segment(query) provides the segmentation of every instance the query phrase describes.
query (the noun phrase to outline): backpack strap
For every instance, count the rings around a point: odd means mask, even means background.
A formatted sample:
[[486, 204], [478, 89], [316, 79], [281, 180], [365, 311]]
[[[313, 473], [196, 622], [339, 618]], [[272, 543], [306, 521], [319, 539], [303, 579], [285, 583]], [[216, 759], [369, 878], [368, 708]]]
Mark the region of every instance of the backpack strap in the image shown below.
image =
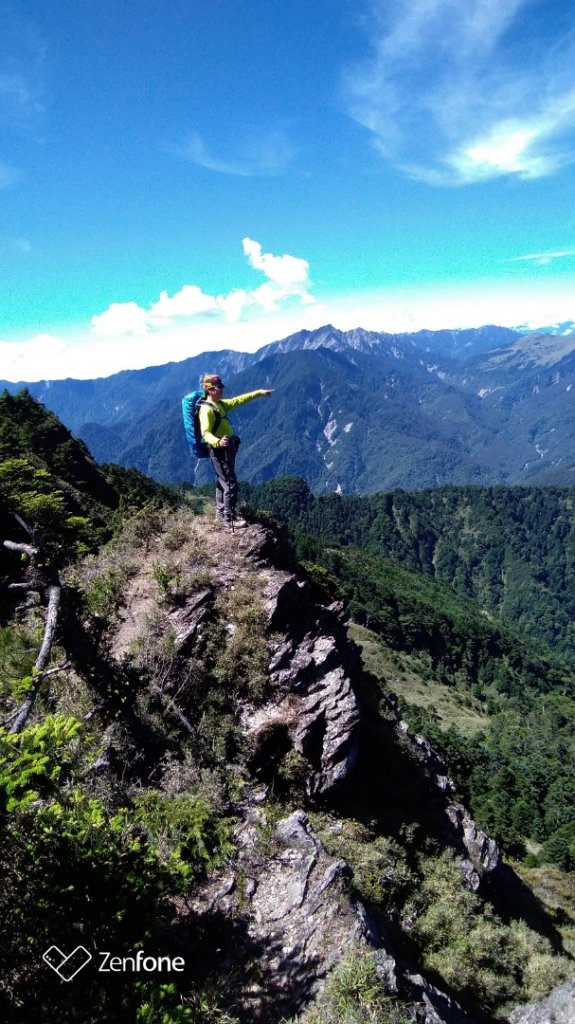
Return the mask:
[[206, 399], [205, 399], [199, 404], [203, 404], [209, 406], [213, 410], [215, 418], [214, 423], [212, 429], [212, 433], [215, 433], [219, 427], [221, 422], [223, 418], [227, 419], [227, 417], [223, 417], [221, 413], [213, 403]]

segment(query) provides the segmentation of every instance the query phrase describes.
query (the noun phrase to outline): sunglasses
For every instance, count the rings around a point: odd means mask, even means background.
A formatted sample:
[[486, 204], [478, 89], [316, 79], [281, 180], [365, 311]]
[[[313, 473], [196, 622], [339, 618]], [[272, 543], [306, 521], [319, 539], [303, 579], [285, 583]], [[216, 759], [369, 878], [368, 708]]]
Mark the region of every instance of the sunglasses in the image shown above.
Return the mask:
[[213, 384], [207, 389], [210, 390], [221, 390], [225, 388], [225, 386], [222, 382], [221, 384]]

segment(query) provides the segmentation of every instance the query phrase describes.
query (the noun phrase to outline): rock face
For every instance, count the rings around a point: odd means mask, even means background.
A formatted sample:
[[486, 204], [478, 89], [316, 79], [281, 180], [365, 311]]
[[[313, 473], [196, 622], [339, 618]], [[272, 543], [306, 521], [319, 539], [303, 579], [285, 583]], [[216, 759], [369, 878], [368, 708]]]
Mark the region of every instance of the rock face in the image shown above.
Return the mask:
[[[317, 811], [329, 846], [327, 819], [351, 818], [370, 831], [372, 811], [379, 813], [379, 803], [400, 806], [402, 824], [425, 815], [434, 842], [457, 852], [468, 887], [477, 891], [484, 877], [498, 873], [501, 855], [495, 843], [479, 830], [465, 808], [454, 801], [455, 789], [443, 762], [423, 735], [412, 736], [399, 714], [395, 698], [378, 693], [363, 669], [358, 648], [348, 639], [343, 606], [318, 604], [312, 587], [294, 573], [276, 531], [253, 525], [236, 537], [197, 526], [188, 553], [179, 551], [173, 568], [181, 576], [197, 568], [194, 552], [210, 553], [193, 587], [178, 591], [177, 601], [159, 603], [154, 567], [160, 556], [154, 549], [130, 579], [126, 603], [111, 641], [111, 654], [118, 663], [129, 657], [133, 642], [151, 629], [168, 632], [177, 657], [192, 658], [206, 650], [214, 623], [222, 649], [238, 628], [238, 601], [251, 602], [266, 623], [257, 647], [267, 661], [267, 682], [261, 694], [231, 684], [229, 712], [245, 749], [239, 772], [243, 788], [231, 811], [237, 818], [234, 856], [228, 865], [194, 888], [194, 897], [177, 905], [177, 921], [188, 954], [205, 974], [230, 979], [226, 1002], [245, 1024], [279, 1024], [321, 997], [329, 971], [353, 950], [371, 952], [384, 990], [400, 999], [414, 1024], [477, 1024], [450, 997], [432, 986], [393, 944], [389, 920], [375, 899], [372, 911], [354, 895], [353, 872], [346, 861], [327, 852], [306, 811]], [[191, 736], [195, 729], [180, 711], [172, 691], [156, 687], [159, 702]], [[575, 1024], [575, 1017], [515, 1017], [514, 1024]], [[371, 804], [357, 785], [375, 778], [384, 780]], [[278, 795], [301, 807], [278, 820]], [[106, 749], [92, 768], [97, 772], [108, 762]], [[293, 790], [288, 765], [296, 765], [298, 786]], [[416, 793], [406, 819], [405, 793]], [[379, 729], [379, 708], [386, 704], [384, 729]], [[567, 996], [552, 1006], [567, 1005]], [[414, 774], [418, 786], [409, 789]]]
[[[446, 835], [446, 841], [464, 854], [462, 865], [467, 886], [473, 891], [478, 890], [484, 877], [498, 871], [502, 865], [501, 853], [496, 843], [480, 830], [466, 808], [450, 799], [455, 791], [454, 783], [448, 778], [446, 765], [425, 737], [420, 734], [410, 737], [407, 722], [398, 719], [396, 728], [399, 735], [403, 737], [404, 742], [411, 742], [424, 771], [435, 789], [445, 797], [445, 816], [452, 827], [451, 835]], [[392, 711], [395, 711], [395, 701], [391, 700]]]
[[496, 871], [501, 865], [501, 854], [497, 844], [478, 828], [468, 811], [460, 804], [450, 803], [447, 809], [448, 816], [453, 823], [461, 837], [462, 842], [468, 856], [468, 861], [463, 864], [468, 887], [474, 891], [478, 889], [483, 877]]
[[[370, 918], [362, 904], [349, 898], [347, 886], [352, 873], [346, 862], [329, 856], [305, 813], [299, 809], [278, 823], [272, 833], [266, 832], [265, 812], [257, 802], [257, 793], [246, 807], [246, 817], [237, 830], [238, 857], [233, 870], [212, 879], [199, 898], [189, 904], [189, 912], [198, 918], [207, 913], [244, 921], [240, 939], [236, 930], [228, 945], [220, 942], [221, 968], [232, 972], [238, 963], [243, 964], [242, 981], [236, 993], [243, 1021], [273, 1024], [300, 1010], [321, 992], [327, 973], [349, 950], [370, 950], [375, 957], [378, 974], [386, 992], [408, 999], [416, 1024], [474, 1024], [455, 1003], [419, 976], [398, 966], [385, 933]], [[249, 970], [250, 951], [257, 951], [257, 970]]]
[[312, 616], [309, 588], [292, 575], [275, 571], [265, 591], [269, 627], [272, 637], [269, 671], [274, 694], [273, 701], [254, 711], [248, 708], [243, 718], [244, 729], [262, 750], [267, 737], [286, 735], [291, 745], [309, 764], [308, 794], [313, 797], [329, 793], [346, 779], [357, 754], [359, 711], [352, 683], [353, 673], [360, 669], [357, 660], [346, 655], [345, 631], [338, 617], [337, 609], [314, 606]]
[[556, 988], [542, 1001], [526, 1005], [513, 1011], [508, 1019], [510, 1024], [575, 1024], [575, 980], [574, 980]]

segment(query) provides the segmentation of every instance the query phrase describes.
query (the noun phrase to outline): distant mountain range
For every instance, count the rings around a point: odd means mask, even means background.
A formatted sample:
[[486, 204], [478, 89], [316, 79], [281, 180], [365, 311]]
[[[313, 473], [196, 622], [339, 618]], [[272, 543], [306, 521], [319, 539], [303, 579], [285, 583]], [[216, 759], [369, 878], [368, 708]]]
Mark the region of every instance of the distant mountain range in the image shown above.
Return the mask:
[[216, 371], [225, 376], [228, 396], [262, 387], [275, 387], [275, 396], [246, 407], [234, 416], [234, 425], [242, 437], [240, 476], [258, 483], [280, 474], [303, 476], [317, 492], [372, 492], [398, 487], [412, 490], [445, 484], [544, 483], [569, 484], [575, 482], [575, 335], [564, 329], [557, 334], [523, 333], [495, 326], [459, 331], [428, 331], [394, 335], [357, 329], [345, 333], [329, 325], [314, 331], [302, 331], [250, 354], [227, 351], [208, 353], [179, 362], [88, 381], [69, 380], [26, 384], [0, 383], [13, 393], [25, 386], [87, 444], [97, 460], [135, 467], [158, 480], [203, 482], [211, 477], [205, 464], [191, 464], [180, 423], [180, 397], [197, 385], [201, 372]]

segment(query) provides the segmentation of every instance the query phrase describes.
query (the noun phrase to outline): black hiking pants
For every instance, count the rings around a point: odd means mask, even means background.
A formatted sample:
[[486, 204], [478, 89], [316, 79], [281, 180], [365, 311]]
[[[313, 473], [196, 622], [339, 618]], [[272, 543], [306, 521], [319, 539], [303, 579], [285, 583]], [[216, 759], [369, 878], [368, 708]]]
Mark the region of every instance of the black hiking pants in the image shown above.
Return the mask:
[[238, 492], [238, 484], [235, 469], [235, 462], [239, 439], [231, 436], [229, 445], [223, 448], [216, 448], [210, 447], [209, 452], [210, 459], [216, 475], [216, 516], [229, 523], [234, 519]]

